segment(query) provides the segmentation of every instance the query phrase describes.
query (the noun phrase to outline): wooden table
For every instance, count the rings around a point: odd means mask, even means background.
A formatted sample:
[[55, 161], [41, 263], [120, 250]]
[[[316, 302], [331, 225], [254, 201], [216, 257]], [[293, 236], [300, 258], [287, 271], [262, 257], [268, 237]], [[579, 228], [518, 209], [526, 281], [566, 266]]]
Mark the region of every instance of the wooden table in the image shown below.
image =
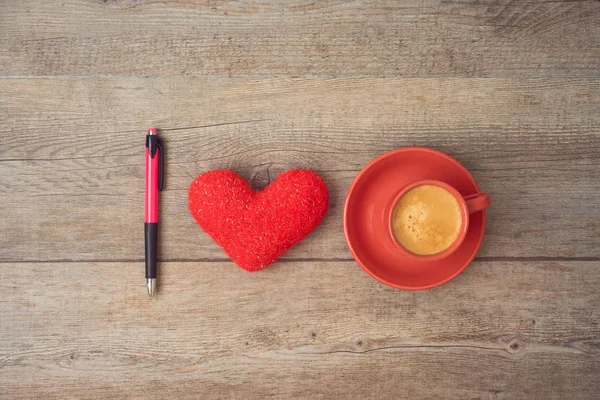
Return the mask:
[[[600, 391], [600, 3], [596, 1], [310, 1], [73, 0], [61, 1], [3, 0], [0, 11], [0, 399], [46, 398], [234, 399], [297, 398], [322, 399], [599, 399]], [[453, 282], [421, 293], [396, 290], [373, 281], [353, 260], [343, 238], [341, 218], [345, 193], [356, 174], [373, 157], [396, 148], [417, 145], [440, 149], [461, 161], [493, 199], [484, 244], [472, 265]], [[237, 268], [194, 222], [187, 210], [187, 188], [195, 176], [210, 169], [233, 168], [260, 189], [286, 169], [309, 167], [325, 177], [332, 195], [329, 213], [317, 230], [268, 269], [251, 275]], [[143, 270], [144, 137], [147, 126], [159, 126], [168, 147], [166, 190], [161, 198], [160, 292], [152, 302], [147, 298]]]

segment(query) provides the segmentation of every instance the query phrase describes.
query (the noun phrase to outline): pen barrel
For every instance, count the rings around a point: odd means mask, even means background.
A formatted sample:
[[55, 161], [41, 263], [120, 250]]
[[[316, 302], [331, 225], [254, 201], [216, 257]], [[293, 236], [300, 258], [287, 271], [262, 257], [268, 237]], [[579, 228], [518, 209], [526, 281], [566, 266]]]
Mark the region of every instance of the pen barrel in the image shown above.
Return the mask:
[[158, 234], [158, 223], [145, 223], [145, 255], [146, 279], [157, 279], [157, 263], [158, 261], [157, 256]]
[[153, 156], [147, 147], [146, 149], [146, 173], [145, 196], [145, 222], [150, 223], [154, 223], [158, 222], [158, 203], [159, 181], [159, 160], [162, 156], [159, 149], [157, 149], [155, 151]]

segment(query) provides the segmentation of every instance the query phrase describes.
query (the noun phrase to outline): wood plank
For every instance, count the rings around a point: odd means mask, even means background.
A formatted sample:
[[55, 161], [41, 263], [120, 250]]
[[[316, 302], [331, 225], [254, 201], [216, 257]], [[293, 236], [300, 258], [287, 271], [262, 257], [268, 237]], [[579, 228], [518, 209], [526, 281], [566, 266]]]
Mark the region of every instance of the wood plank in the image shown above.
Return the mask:
[[594, 399], [600, 389], [599, 319], [600, 283], [599, 262], [476, 262], [455, 280], [439, 288], [421, 292], [399, 291], [376, 283], [353, 262], [282, 262], [254, 275], [243, 272], [230, 263], [162, 263], [160, 292], [152, 302], [146, 298], [141, 263], [74, 263], [0, 264], [0, 316], [0, 379], [4, 386], [0, 397], [14, 399], [37, 397], [54, 398], [72, 397], [97, 399], [110, 397], [161, 398], [287, 398], [301, 396], [305, 398], [465, 398]]
[[0, 186], [3, 208], [0, 220], [0, 259], [5, 261], [74, 259], [79, 260], [138, 260], [143, 257], [141, 219], [143, 204], [143, 145], [145, 128], [153, 124], [161, 126], [168, 149], [166, 190], [161, 197], [162, 228], [161, 253], [163, 259], [222, 259], [225, 255], [194, 223], [187, 210], [187, 189], [193, 178], [203, 171], [218, 168], [233, 168], [262, 188], [280, 172], [292, 168], [313, 168], [323, 176], [330, 187], [332, 199], [329, 215], [311, 237], [289, 252], [286, 258], [350, 258], [341, 230], [341, 214], [346, 190], [359, 170], [370, 160], [385, 151], [409, 145], [433, 146], [454, 156], [470, 169], [483, 190], [490, 192], [495, 203], [490, 210], [487, 234], [481, 257], [599, 257], [598, 224], [600, 213], [597, 204], [600, 140], [600, 80], [494, 79], [297, 79], [121, 78], [115, 79], [0, 79], [0, 123], [4, 145], [0, 149]]
[[332, 0], [315, 2], [299, 1], [248, 2], [171, 0], [158, 2], [146, 0], [101, 1], [73, 0], [63, 3], [15, 0], [3, 1], [0, 16], [0, 76], [83, 76], [162, 75], [278, 76], [393, 77], [397, 76], [544, 77], [600, 77], [600, 4], [596, 1], [557, 1], [493, 0], [460, 2], [437, 0], [411, 0], [401, 3], [389, 0], [373, 2]]

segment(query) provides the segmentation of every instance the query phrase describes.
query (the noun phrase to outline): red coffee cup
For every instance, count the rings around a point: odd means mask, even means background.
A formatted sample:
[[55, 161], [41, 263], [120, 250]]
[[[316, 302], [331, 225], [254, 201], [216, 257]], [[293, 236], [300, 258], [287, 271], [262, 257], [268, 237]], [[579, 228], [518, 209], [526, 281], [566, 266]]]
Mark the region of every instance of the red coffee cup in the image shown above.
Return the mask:
[[[459, 248], [466, 236], [469, 225], [469, 214], [480, 211], [490, 206], [491, 202], [490, 196], [484, 192], [463, 197], [455, 188], [443, 182], [434, 180], [421, 180], [412, 183], [402, 188], [389, 204], [384, 214], [388, 219], [389, 233], [393, 241], [396, 245], [397, 250], [407, 257], [415, 260], [428, 261], [434, 261], [444, 259], [453, 253]], [[422, 255], [416, 254], [408, 250], [401, 245], [396, 238], [393, 227], [393, 215], [394, 209], [400, 198], [412, 189], [423, 185], [434, 185], [446, 190], [457, 200], [461, 216], [461, 225], [457, 239], [447, 248], [441, 252], [429, 255]]]

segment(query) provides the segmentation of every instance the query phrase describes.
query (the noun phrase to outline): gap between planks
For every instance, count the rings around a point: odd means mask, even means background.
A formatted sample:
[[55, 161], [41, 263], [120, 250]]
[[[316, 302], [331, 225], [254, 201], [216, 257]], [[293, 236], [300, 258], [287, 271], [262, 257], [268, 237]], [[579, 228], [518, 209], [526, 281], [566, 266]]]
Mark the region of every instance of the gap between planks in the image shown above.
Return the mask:
[[[543, 256], [513, 257], [487, 256], [489, 257], [478, 257], [474, 258], [473, 262], [600, 262], [600, 257], [547, 257]], [[132, 263], [142, 263], [145, 259], [67, 259], [45, 260], [21, 260], [1, 259], [0, 264], [29, 263], [27, 264], [42, 263]], [[230, 258], [221, 258], [173, 258], [158, 260], [162, 263], [204, 263], [227, 262], [232, 262]], [[354, 262], [354, 258], [280, 258], [278, 262], [293, 262], [297, 263], [320, 262]]]

